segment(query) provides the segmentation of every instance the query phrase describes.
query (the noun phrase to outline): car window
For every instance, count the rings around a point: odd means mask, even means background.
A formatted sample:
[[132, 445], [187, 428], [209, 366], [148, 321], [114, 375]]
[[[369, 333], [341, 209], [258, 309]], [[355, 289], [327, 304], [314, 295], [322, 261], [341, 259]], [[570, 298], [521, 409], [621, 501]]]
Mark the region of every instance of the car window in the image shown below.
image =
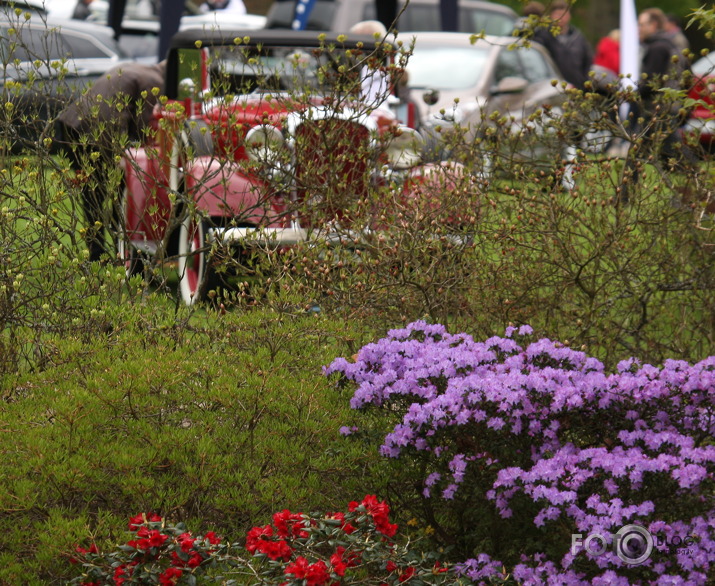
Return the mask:
[[80, 34], [76, 34], [72, 31], [62, 30], [61, 34], [66, 45], [68, 46], [72, 56], [76, 59], [103, 58], [112, 57], [113, 55], [107, 48], [99, 44], [90, 37]]
[[424, 47], [420, 48], [417, 43], [413, 53], [410, 57], [406, 68], [409, 76], [409, 86], [415, 88], [430, 88], [446, 90], [455, 90], [471, 88], [478, 84], [479, 80], [484, 74], [490, 50], [485, 48], [469, 47]]
[[[460, 32], [474, 33], [483, 31], [487, 34], [499, 36], [504, 35], [511, 35], [514, 29], [514, 19], [507, 15], [477, 8], [459, 8], [459, 14]], [[401, 15], [399, 21], [400, 30], [419, 31], [441, 31], [439, 4], [419, 4], [413, 3]], [[376, 18], [376, 13], [374, 2], [365, 3], [363, 15], [363, 20], [371, 20]]]
[[439, 12], [435, 7], [419, 5], [409, 6], [409, 9], [400, 17], [399, 24], [400, 28], [405, 30], [422, 31], [436, 31], [441, 30]]
[[[360, 50], [354, 49], [289, 46], [272, 46], [264, 45], [245, 47], [227, 45], [211, 49], [208, 58], [208, 64], [213, 95], [244, 94], [256, 91], [289, 91], [330, 92], [337, 88], [341, 91], [359, 91], [361, 83]], [[181, 58], [188, 63], [195, 63], [197, 59], [183, 52]]]
[[510, 50], [505, 47], [503, 47], [499, 52], [495, 70], [495, 84], [507, 77], [516, 77], [525, 78], [519, 58], [516, 50]]
[[537, 49], [523, 47], [518, 50], [518, 53], [523, 65], [523, 71], [527, 79], [531, 82], [536, 82], [554, 79], [556, 75], [549, 66], [542, 54]]
[[486, 11], [473, 9], [464, 9], [460, 11], [460, 28], [461, 32], [478, 32], [483, 30], [486, 34], [498, 36], [505, 35], [511, 35], [515, 27], [514, 20], [508, 16], [500, 13]]
[[23, 61], [46, 60], [63, 60], [70, 56], [69, 48], [64, 45], [61, 38], [57, 33], [56, 29], [38, 28], [26, 26], [22, 26], [14, 29], [14, 34], [2, 31], [8, 44], [9, 58]]
[[[325, 1], [319, 0], [313, 5], [306, 28], [308, 30], [330, 30], [334, 18], [336, 7], [336, 3], [331, 1]], [[290, 29], [292, 24], [295, 7], [295, 2], [274, 2], [270, 14], [270, 20], [266, 28], [285, 28]]]

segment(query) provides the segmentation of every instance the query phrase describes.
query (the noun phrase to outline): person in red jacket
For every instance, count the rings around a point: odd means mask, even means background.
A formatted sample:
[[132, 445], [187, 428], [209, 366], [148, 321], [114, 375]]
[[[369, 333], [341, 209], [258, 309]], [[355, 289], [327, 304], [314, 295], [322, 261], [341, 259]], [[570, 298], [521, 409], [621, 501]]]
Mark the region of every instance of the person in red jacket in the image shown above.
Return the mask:
[[620, 29], [614, 29], [606, 36], [599, 41], [596, 47], [594, 59], [594, 65], [602, 66], [618, 76], [620, 69]]

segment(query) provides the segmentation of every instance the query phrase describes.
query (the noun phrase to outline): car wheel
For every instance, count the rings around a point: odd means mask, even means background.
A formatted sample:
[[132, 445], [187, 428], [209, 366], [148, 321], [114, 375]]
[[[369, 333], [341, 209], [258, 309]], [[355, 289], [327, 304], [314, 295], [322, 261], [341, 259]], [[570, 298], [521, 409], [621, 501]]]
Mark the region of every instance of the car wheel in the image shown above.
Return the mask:
[[204, 300], [214, 281], [213, 271], [210, 265], [211, 247], [208, 237], [209, 223], [205, 220], [187, 216], [182, 222], [179, 232], [178, 266], [179, 282], [179, 291], [183, 302], [187, 305], [193, 305]]

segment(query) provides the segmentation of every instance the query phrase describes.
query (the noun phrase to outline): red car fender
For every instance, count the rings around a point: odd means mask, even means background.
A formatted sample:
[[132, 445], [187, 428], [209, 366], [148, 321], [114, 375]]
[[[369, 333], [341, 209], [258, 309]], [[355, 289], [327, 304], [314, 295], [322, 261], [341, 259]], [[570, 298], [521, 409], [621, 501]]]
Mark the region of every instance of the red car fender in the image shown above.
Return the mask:
[[247, 176], [240, 165], [229, 161], [221, 161], [213, 157], [198, 157], [185, 166], [185, 177], [187, 192], [196, 203], [198, 209], [204, 211], [207, 216], [214, 218], [226, 217], [235, 218], [242, 224], [282, 227], [282, 220], [286, 210], [285, 200], [281, 194], [270, 191], [271, 187], [259, 178]]
[[131, 241], [159, 241], [163, 239], [167, 228], [171, 210], [171, 205], [168, 195], [168, 181], [159, 164], [157, 157], [149, 155], [145, 148], [133, 148], [127, 150], [122, 161], [126, 191], [125, 214], [125, 226]]

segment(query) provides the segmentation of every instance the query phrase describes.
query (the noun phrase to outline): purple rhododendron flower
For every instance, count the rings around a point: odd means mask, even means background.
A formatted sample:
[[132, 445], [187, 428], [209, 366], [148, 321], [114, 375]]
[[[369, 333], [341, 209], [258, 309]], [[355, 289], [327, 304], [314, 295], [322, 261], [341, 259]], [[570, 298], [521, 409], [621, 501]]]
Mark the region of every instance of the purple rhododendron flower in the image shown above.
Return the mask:
[[[355, 410], [378, 409], [400, 420], [385, 437], [380, 453], [391, 458], [419, 460], [426, 474], [421, 489], [423, 498], [467, 502], [475, 487], [490, 487], [472, 500], [487, 498], [502, 519], [512, 518], [515, 511], [529, 511], [531, 527], [543, 529], [545, 538], [568, 539], [568, 526], [572, 534], [607, 536], [608, 551], [594, 557], [579, 549], [552, 560], [541, 554], [531, 554], [508, 570], [517, 582], [555, 584], [715, 584], [715, 386], [715, 356], [692, 365], [681, 360], [668, 360], [660, 367], [640, 363], [636, 358], [622, 360], [610, 374], [599, 360], [559, 342], [543, 338], [526, 343], [533, 332], [529, 326], [509, 327], [504, 337], [495, 336], [480, 342], [465, 334], [451, 334], [442, 326], [421, 321], [389, 332], [385, 338], [361, 349], [354, 364], [340, 357], [325, 369], [326, 375], [339, 376], [356, 387], [350, 404]], [[610, 537], [629, 524], [645, 528], [654, 536], [651, 556], [640, 564], [636, 574], [617, 554], [618, 539]], [[463, 573], [475, 581], [502, 574], [502, 566], [485, 553], [461, 565]], [[677, 549], [673, 544], [688, 537], [688, 546]], [[559, 542], [550, 551], [562, 550], [570, 544]]]

